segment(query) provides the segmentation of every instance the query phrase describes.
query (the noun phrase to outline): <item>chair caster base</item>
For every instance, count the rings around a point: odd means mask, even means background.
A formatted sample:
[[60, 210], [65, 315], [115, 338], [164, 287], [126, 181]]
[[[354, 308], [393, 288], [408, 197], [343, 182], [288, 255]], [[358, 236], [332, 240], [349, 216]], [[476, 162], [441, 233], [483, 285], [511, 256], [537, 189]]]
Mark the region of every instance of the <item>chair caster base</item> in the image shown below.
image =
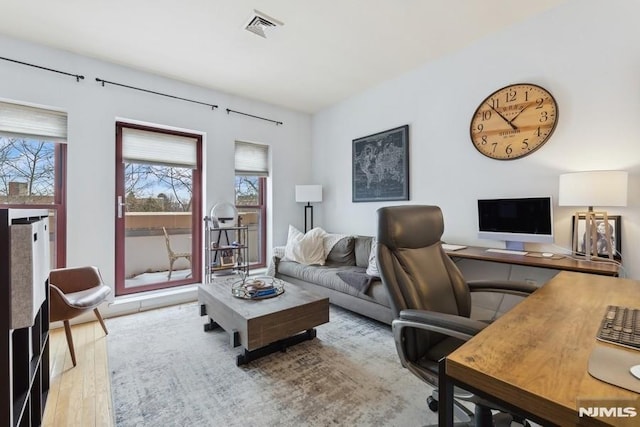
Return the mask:
[[438, 410], [438, 401], [431, 396], [430, 396], [426, 399], [429, 409], [433, 412], [437, 412]]

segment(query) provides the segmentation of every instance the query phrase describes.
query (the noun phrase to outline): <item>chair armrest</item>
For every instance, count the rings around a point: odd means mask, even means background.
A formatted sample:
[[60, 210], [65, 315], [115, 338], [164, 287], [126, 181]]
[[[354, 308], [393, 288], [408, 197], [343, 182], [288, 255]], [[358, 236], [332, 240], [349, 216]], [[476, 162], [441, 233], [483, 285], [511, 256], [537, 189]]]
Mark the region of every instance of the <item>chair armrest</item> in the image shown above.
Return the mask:
[[67, 305], [68, 305], [69, 302], [64, 293], [56, 286], [52, 284], [49, 284], [50, 290], [50, 298], [51, 300], [58, 299], [63, 303]]
[[392, 325], [395, 331], [396, 328], [412, 327], [432, 331], [465, 340], [469, 339], [485, 328], [489, 324], [461, 316], [423, 310], [402, 310], [399, 315], [399, 318], [393, 321]]
[[53, 322], [58, 321], [67, 320], [75, 316], [72, 314], [75, 310], [70, 307], [68, 299], [65, 297], [64, 293], [59, 288], [52, 284], [49, 285], [50, 293], [50, 321]]
[[525, 296], [529, 295], [539, 288], [535, 285], [526, 282], [516, 281], [473, 280], [475, 281], [468, 281], [467, 284], [471, 292], [494, 292]]
[[392, 321], [392, 329], [397, 352], [400, 358], [402, 366], [409, 369], [420, 378], [424, 379], [424, 375], [408, 360], [404, 350], [403, 339], [403, 332], [404, 328], [420, 329], [438, 333], [457, 338], [466, 341], [485, 328], [488, 324], [460, 316], [423, 310], [402, 310], [398, 318]]

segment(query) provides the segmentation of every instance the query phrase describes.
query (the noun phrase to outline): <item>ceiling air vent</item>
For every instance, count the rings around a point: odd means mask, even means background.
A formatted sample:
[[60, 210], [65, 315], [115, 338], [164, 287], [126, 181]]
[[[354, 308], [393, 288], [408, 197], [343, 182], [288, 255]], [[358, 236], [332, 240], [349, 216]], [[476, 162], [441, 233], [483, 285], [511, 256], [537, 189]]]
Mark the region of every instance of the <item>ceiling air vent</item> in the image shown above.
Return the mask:
[[285, 25], [281, 22], [259, 11], [254, 9], [254, 12], [250, 18], [245, 26], [245, 29], [251, 32], [264, 38], [266, 38], [265, 30], [271, 29], [275, 27]]

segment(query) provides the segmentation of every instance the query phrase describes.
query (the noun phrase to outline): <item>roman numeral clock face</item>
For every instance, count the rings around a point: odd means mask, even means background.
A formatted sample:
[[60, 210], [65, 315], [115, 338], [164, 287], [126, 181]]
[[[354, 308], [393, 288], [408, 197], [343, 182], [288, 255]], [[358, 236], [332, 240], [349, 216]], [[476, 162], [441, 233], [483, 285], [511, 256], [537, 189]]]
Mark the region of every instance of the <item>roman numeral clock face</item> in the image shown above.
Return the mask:
[[471, 120], [470, 133], [471, 139], [476, 149], [486, 156], [497, 160], [513, 160], [527, 155], [539, 148], [549, 139], [555, 128], [558, 116], [557, 104], [552, 95], [542, 87], [531, 84], [514, 84], [501, 89], [488, 96], [477, 108]]

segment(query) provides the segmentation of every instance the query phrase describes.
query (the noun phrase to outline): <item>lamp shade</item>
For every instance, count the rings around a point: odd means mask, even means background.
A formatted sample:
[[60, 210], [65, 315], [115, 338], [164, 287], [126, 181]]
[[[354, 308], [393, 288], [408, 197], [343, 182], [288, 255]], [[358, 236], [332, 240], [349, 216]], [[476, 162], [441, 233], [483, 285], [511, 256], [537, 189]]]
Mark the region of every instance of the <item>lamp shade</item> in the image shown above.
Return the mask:
[[589, 171], [585, 172], [581, 172], [562, 174], [559, 178], [559, 196], [558, 200], [559, 206], [598, 206], [602, 207], [615, 206], [627, 206], [628, 173], [625, 171]]
[[312, 202], [322, 202], [322, 185], [295, 185], [295, 194], [296, 202], [301, 202], [305, 203]]

